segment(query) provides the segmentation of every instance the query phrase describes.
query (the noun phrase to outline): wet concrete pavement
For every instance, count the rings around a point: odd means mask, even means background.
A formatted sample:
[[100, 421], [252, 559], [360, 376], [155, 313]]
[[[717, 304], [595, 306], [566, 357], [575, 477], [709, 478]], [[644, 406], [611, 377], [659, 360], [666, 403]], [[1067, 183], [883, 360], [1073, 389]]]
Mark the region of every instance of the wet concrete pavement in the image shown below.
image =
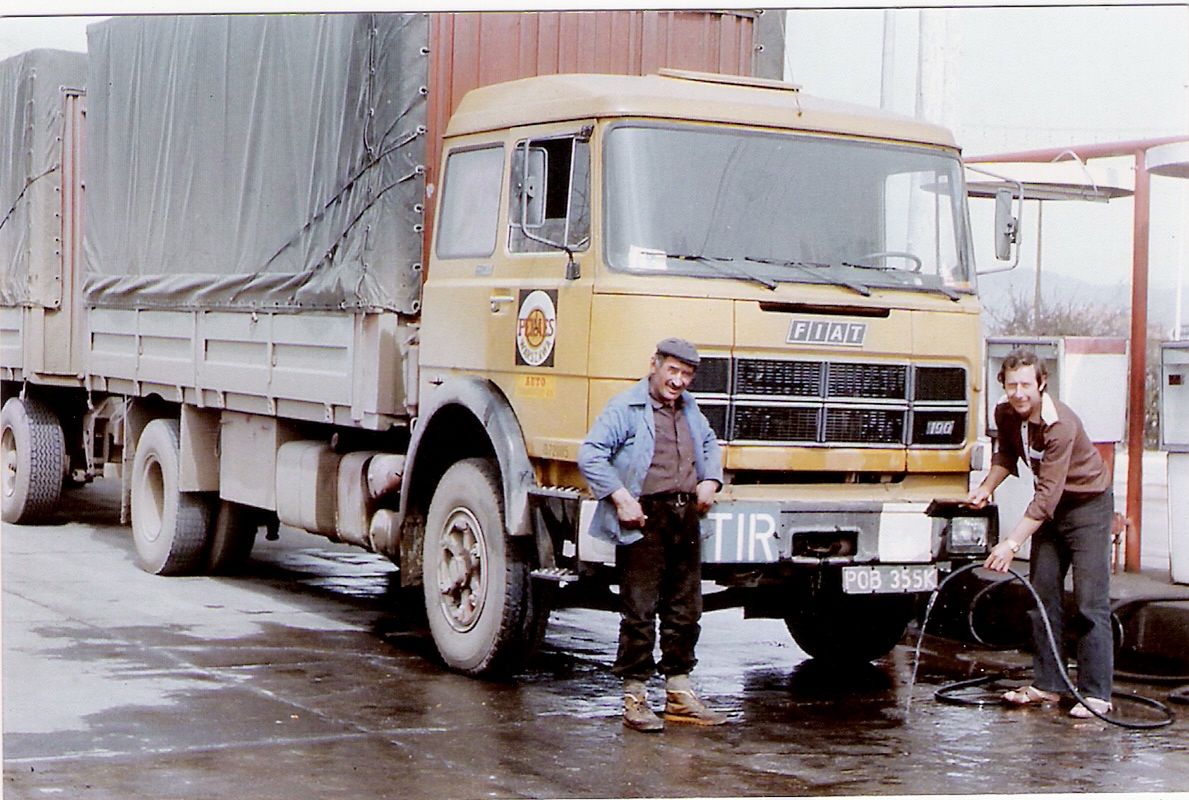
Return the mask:
[[[1028, 662], [1016, 651], [995, 652], [927, 636], [917, 685], [910, 687], [913, 653], [907, 644], [880, 662], [842, 673], [805, 658], [778, 621], [742, 621], [738, 610], [707, 614], [695, 680], [710, 703], [732, 713], [733, 724], [712, 730], [676, 726], [654, 737], [628, 732], [619, 724], [619, 686], [607, 671], [614, 655], [616, 617], [601, 611], [555, 612], [542, 654], [516, 683], [485, 682], [454, 675], [437, 666], [432, 644], [415, 616], [400, 613], [395, 568], [382, 559], [305, 534], [283, 531], [280, 542], [258, 542], [249, 571], [237, 577], [160, 578], [143, 574], [133, 564], [130, 534], [117, 524], [119, 496], [108, 483], [70, 493], [64, 516], [85, 521], [40, 527], [5, 526], [2, 537], [4, 798], [301, 798], [716, 797], [1055, 792], [1189, 792], [1189, 707], [1177, 705], [1174, 725], [1143, 733], [1071, 719], [1056, 710], [979, 708], [939, 704], [931, 695], [940, 684]], [[1121, 683], [1118, 687], [1165, 700], [1170, 686]], [[1145, 710], [1126, 707], [1120, 713], [1152, 719]]]

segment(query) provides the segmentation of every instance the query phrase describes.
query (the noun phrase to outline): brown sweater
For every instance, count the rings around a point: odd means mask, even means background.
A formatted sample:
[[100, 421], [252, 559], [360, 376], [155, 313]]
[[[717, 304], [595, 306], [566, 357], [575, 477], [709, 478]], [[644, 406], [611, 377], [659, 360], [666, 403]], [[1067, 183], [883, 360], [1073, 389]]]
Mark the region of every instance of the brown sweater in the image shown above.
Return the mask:
[[1034, 475], [1035, 494], [1024, 515], [1032, 519], [1045, 521], [1053, 519], [1058, 503], [1065, 497], [1086, 498], [1099, 494], [1112, 486], [1113, 480], [1103, 460], [1089, 439], [1079, 418], [1067, 405], [1045, 394], [1042, 398], [1041, 423], [1027, 423], [1027, 443], [1023, 435], [1025, 420], [1016, 413], [1005, 398], [995, 407], [995, 421], [999, 432], [998, 447], [991, 462], [1008, 470], [1010, 474], [1018, 476], [1017, 461], [1027, 457]]

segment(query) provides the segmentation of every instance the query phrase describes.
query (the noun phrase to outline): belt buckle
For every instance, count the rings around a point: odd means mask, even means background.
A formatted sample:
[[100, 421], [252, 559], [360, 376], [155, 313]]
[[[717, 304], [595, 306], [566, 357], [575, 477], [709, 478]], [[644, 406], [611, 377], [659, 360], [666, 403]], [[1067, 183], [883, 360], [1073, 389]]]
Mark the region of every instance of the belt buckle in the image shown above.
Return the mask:
[[673, 494], [672, 504], [674, 508], [682, 510], [689, 501], [689, 497], [688, 493], [679, 492]]

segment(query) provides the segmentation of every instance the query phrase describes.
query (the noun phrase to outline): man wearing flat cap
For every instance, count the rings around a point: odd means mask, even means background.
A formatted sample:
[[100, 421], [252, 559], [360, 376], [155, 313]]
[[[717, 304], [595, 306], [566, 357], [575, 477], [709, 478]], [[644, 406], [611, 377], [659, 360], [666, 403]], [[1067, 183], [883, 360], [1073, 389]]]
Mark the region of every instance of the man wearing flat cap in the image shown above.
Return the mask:
[[[664, 720], [714, 726], [726, 722], [725, 716], [706, 707], [692, 689], [688, 675], [694, 666], [702, 610], [700, 517], [710, 508], [722, 483], [721, 457], [716, 435], [687, 389], [701, 360], [693, 343], [672, 337], [659, 342], [647, 376], [610, 400], [579, 449], [578, 465], [599, 503], [591, 524], [591, 535], [615, 543], [621, 618], [617, 656], [612, 671], [624, 681], [624, 724], [631, 729], [646, 732], [662, 731], [665, 722], [647, 704], [646, 683], [658, 669], [667, 678]], [[660, 664], [654, 660], [657, 616], [660, 620]]]

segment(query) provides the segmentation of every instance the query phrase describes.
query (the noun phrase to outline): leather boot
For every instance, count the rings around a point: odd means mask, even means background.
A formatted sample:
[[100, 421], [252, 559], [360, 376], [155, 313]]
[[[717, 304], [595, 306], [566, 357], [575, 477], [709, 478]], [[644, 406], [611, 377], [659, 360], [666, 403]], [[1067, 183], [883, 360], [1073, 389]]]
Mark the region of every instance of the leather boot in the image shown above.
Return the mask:
[[661, 732], [664, 728], [664, 722], [651, 708], [644, 693], [631, 693], [625, 692], [624, 699], [623, 724], [630, 729], [647, 733]]
[[705, 726], [715, 726], [725, 724], [728, 720], [726, 715], [712, 710], [705, 705], [689, 685], [687, 676], [673, 676], [666, 683], [666, 704], [664, 715], [665, 721], [694, 724]]

